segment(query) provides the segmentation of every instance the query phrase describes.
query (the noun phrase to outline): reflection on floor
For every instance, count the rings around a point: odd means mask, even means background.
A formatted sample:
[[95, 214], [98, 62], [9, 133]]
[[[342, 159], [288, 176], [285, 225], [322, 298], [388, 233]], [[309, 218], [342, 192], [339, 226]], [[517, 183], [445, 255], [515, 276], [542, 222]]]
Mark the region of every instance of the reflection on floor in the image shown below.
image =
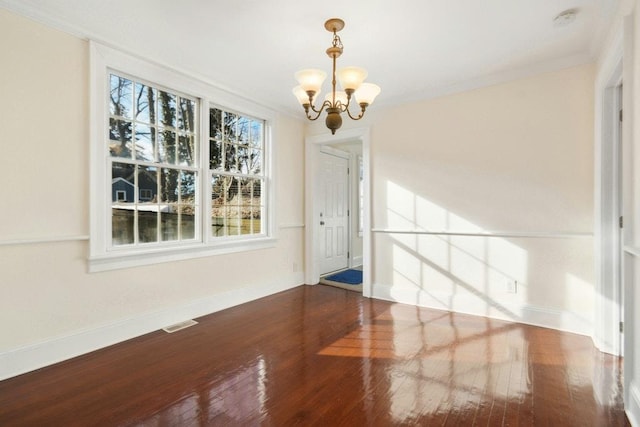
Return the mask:
[[[335, 271], [321, 276], [319, 283], [322, 284], [335, 287], [344, 289], [360, 293], [362, 293], [363, 288], [362, 283], [358, 284], [350, 284], [332, 281], [326, 278], [330, 276], [344, 270]], [[355, 267], [351, 269], [358, 270], [362, 270], [362, 265]]]
[[620, 358], [598, 352], [589, 337], [544, 328], [377, 300], [327, 286], [300, 286], [293, 289], [196, 319], [198, 324], [171, 334], [159, 331], [49, 367], [0, 382], [0, 426], [435, 426], [630, 426], [623, 409]]

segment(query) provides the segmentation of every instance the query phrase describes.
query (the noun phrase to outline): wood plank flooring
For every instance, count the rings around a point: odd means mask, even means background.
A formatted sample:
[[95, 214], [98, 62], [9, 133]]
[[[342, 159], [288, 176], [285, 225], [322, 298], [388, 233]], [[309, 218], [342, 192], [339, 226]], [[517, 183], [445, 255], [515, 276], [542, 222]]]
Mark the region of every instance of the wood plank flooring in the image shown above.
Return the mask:
[[321, 285], [303, 286], [198, 319], [199, 325], [171, 334], [160, 331], [46, 368], [0, 382], [0, 426], [327, 426], [629, 426], [622, 408], [621, 359], [596, 352], [589, 338], [547, 329], [363, 298], [356, 293]]

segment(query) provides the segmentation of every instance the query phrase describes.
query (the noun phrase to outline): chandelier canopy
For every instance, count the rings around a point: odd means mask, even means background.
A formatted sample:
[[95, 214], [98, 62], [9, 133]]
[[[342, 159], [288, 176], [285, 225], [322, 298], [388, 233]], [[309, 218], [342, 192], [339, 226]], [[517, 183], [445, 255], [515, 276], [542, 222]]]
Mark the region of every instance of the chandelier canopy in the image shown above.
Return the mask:
[[[324, 25], [326, 30], [333, 33], [332, 45], [325, 51], [332, 60], [332, 91], [326, 95], [324, 102], [317, 109], [314, 104], [320, 93], [323, 83], [327, 76], [324, 71], [317, 69], [304, 69], [294, 74], [299, 84], [292, 91], [304, 109], [308, 119], [313, 121], [318, 119], [322, 112], [326, 109], [327, 115], [325, 121], [326, 125], [333, 134], [341, 127], [342, 123], [341, 113], [346, 113], [352, 120], [358, 120], [363, 117], [366, 109], [372, 103], [381, 90], [379, 86], [369, 83], [363, 83], [367, 76], [367, 71], [359, 67], [349, 66], [336, 71], [336, 59], [343, 53], [343, 45], [337, 33], [344, 28], [345, 22], [338, 18], [333, 18], [326, 21]], [[359, 113], [356, 117], [350, 112], [349, 107], [353, 97], [361, 108]], [[336, 76], [340, 84], [342, 91], [336, 91]]]

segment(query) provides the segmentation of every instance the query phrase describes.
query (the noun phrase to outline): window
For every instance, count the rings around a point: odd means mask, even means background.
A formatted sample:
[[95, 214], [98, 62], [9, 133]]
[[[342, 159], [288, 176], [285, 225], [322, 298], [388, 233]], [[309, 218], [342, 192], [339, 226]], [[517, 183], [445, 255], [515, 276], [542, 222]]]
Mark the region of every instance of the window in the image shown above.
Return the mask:
[[262, 121], [212, 107], [209, 112], [210, 118], [210, 131], [209, 135], [210, 155], [211, 199], [212, 203], [211, 222], [211, 235], [215, 237], [251, 234], [260, 234], [263, 228], [262, 223], [264, 205], [262, 194], [265, 178], [262, 173], [263, 143], [264, 130]]
[[187, 241], [199, 238], [196, 225], [199, 219], [197, 197], [198, 191], [198, 143], [197, 122], [200, 105], [197, 99], [114, 73], [109, 75], [109, 116], [108, 147], [111, 178], [114, 186], [128, 185], [133, 193], [133, 197], [122, 199], [114, 198], [111, 212], [112, 246], [154, 244], [170, 241]]
[[143, 201], [150, 201], [152, 198], [153, 190], [149, 189], [140, 189], [140, 200]]
[[119, 202], [120, 201], [126, 201], [126, 193], [125, 191], [117, 190], [116, 192], [116, 196], [115, 200]]
[[[271, 187], [269, 141], [273, 113], [179, 73], [153, 65], [92, 42], [92, 73], [95, 80], [92, 93], [92, 118], [96, 125], [92, 130], [91, 254], [89, 270], [94, 271], [273, 246], [273, 194]], [[103, 194], [110, 187], [111, 196]]]

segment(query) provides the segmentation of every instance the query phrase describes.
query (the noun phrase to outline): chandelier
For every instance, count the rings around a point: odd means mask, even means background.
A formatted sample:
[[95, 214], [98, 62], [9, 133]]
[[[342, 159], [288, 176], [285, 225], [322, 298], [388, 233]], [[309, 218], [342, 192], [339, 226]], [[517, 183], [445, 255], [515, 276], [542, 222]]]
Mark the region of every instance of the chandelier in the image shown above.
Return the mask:
[[[333, 41], [331, 46], [325, 51], [332, 60], [332, 92], [326, 95], [324, 102], [317, 109], [314, 105], [315, 101], [319, 94], [326, 75], [324, 71], [317, 69], [304, 69], [294, 74], [299, 84], [292, 91], [304, 109], [308, 119], [314, 121], [318, 119], [322, 112], [326, 109], [327, 114], [325, 122], [333, 135], [341, 127], [342, 123], [341, 113], [346, 113], [352, 120], [360, 120], [364, 115], [366, 108], [373, 103], [374, 99], [381, 91], [380, 87], [374, 84], [364, 82], [367, 76], [367, 71], [359, 67], [349, 66], [336, 71], [336, 59], [343, 53], [343, 45], [337, 33], [344, 28], [344, 20], [333, 18], [326, 21], [324, 25], [326, 30], [333, 33]], [[357, 116], [352, 115], [349, 109], [353, 97], [360, 106], [360, 111]], [[336, 76], [339, 81], [342, 91], [336, 91]]]

